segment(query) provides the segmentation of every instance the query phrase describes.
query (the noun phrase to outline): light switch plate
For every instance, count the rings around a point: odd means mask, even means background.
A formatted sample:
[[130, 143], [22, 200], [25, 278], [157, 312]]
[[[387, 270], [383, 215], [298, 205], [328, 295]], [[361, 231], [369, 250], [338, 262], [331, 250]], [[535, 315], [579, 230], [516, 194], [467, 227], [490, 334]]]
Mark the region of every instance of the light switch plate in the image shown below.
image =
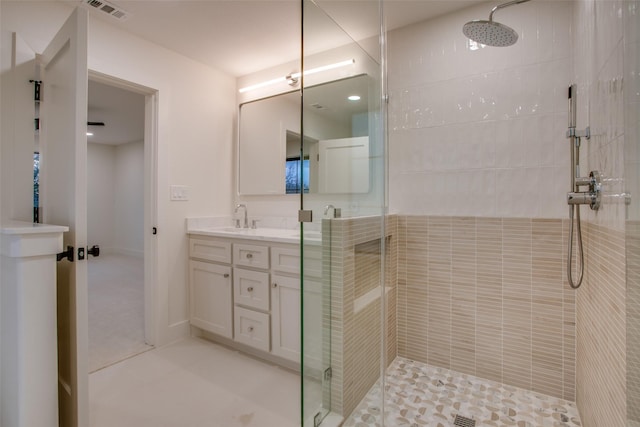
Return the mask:
[[189, 201], [189, 187], [182, 185], [170, 185], [170, 201]]

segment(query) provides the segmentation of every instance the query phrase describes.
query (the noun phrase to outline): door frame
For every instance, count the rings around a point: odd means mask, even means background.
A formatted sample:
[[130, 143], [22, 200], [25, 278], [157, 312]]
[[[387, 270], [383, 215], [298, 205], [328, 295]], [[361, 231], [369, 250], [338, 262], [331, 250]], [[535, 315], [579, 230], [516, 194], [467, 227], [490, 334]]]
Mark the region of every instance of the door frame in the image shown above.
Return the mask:
[[144, 151], [144, 298], [144, 328], [145, 342], [150, 345], [155, 345], [157, 341], [156, 313], [157, 309], [157, 259], [158, 255], [157, 238], [152, 232], [157, 226], [158, 207], [157, 200], [158, 176], [158, 90], [89, 69], [88, 76], [89, 80], [137, 93], [145, 96]]

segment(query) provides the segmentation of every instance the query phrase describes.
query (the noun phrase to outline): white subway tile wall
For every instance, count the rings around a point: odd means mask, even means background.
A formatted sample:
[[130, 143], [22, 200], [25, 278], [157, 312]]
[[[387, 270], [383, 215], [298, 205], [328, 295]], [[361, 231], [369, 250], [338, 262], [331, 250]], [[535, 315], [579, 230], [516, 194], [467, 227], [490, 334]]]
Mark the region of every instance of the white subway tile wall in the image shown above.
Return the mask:
[[495, 18], [517, 30], [521, 38], [516, 45], [506, 48], [483, 47], [470, 42], [461, 32], [462, 25], [472, 19], [485, 19], [491, 9], [484, 5], [390, 32], [389, 37], [389, 104], [390, 157], [389, 180], [390, 208], [394, 211], [407, 214], [508, 217], [558, 218], [566, 215], [565, 194], [569, 186], [569, 144], [565, 136], [568, 121], [567, 92], [572, 81], [571, 18], [573, 10], [572, 1], [532, 2], [500, 11]]

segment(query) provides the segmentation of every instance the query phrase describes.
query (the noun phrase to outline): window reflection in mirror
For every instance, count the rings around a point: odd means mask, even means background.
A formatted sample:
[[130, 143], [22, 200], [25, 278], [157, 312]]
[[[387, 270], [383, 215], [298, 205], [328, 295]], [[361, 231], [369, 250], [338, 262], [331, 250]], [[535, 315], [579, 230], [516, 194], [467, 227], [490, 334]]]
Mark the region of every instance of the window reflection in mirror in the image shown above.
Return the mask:
[[[303, 191], [308, 194], [310, 190], [310, 158], [306, 146], [304, 152], [304, 158], [301, 160], [300, 134], [287, 130], [286, 135], [285, 188], [286, 194], [299, 194]], [[310, 146], [319, 142], [310, 138], [306, 138], [305, 145]], [[314, 165], [314, 170], [318, 169]]]
[[[371, 79], [366, 74], [309, 87], [304, 91], [305, 137], [304, 155], [301, 159], [300, 134], [300, 93], [296, 91], [242, 104], [240, 108], [240, 131], [238, 172], [239, 194], [250, 195], [316, 193], [363, 193], [369, 190], [368, 146], [369, 122], [368, 108]], [[339, 169], [343, 174], [327, 173]]]

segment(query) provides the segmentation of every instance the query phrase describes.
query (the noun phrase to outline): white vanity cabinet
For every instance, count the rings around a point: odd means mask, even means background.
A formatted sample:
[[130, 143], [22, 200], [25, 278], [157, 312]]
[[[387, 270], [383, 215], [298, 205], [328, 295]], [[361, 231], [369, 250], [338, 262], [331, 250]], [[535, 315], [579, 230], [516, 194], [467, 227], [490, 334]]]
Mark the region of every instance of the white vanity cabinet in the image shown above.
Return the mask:
[[[190, 321], [192, 325], [233, 341], [224, 341], [228, 346], [235, 342], [265, 352], [275, 360], [283, 359], [300, 364], [300, 313], [300, 247], [295, 241], [288, 242], [191, 234], [189, 241], [190, 253]], [[320, 245], [316, 248], [305, 248], [305, 298], [320, 298]], [[319, 329], [321, 319], [312, 319]]]

